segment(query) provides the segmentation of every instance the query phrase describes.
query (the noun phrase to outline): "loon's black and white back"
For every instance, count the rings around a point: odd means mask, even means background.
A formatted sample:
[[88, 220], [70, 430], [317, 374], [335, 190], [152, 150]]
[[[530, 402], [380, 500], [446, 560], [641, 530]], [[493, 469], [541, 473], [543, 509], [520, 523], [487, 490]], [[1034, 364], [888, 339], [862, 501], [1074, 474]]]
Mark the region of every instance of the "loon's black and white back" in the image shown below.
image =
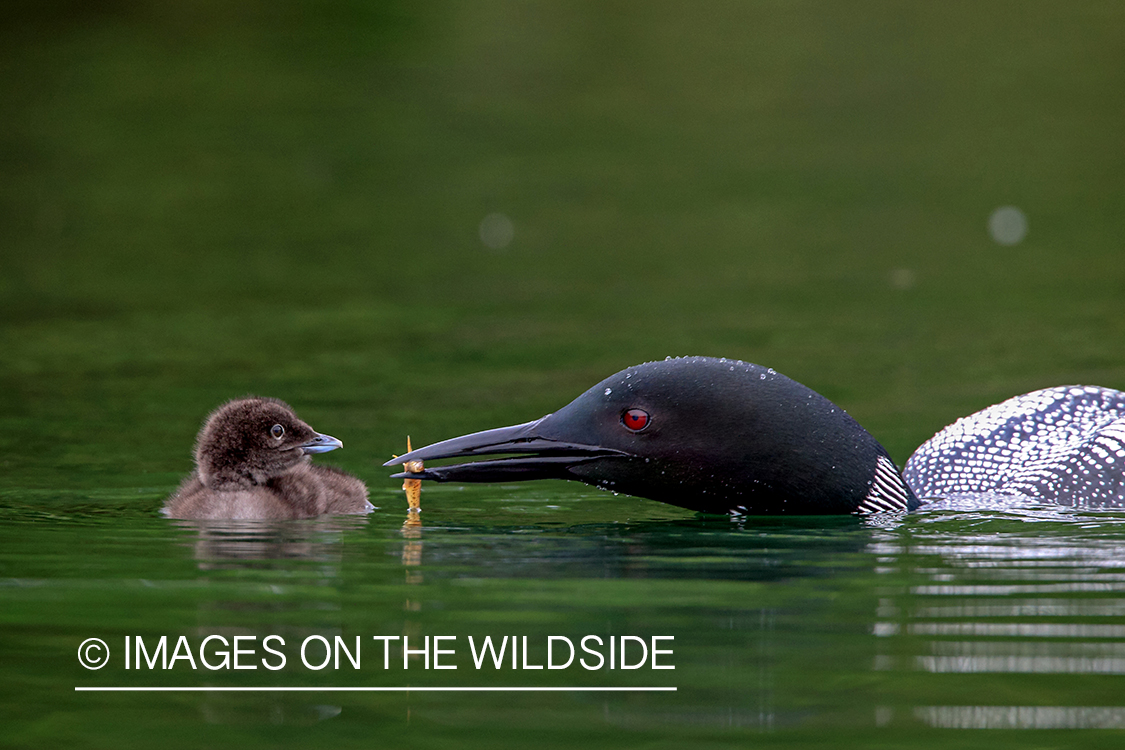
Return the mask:
[[920, 499], [968, 494], [1017, 495], [1062, 505], [1104, 507], [1125, 506], [1125, 392], [1093, 386], [1060, 386], [1017, 396], [961, 419], [942, 430], [915, 451], [906, 464], [902, 476]]

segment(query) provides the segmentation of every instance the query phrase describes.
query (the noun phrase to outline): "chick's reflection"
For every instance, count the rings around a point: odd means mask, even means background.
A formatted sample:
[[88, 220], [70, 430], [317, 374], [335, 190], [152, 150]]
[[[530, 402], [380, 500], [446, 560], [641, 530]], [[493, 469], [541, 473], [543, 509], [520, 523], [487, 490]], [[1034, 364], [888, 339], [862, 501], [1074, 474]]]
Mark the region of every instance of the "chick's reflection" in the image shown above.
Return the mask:
[[[195, 624], [183, 630], [190, 640], [199, 642], [213, 635], [233, 644], [238, 636], [258, 644], [267, 634], [279, 636], [283, 644], [299, 644], [312, 635], [330, 639], [346, 634], [340, 598], [345, 534], [367, 526], [367, 516], [339, 516], [300, 521], [179, 521], [176, 526], [194, 533], [187, 541], [199, 572], [196, 582], [202, 594], [195, 606]], [[331, 718], [341, 713], [341, 706], [313, 703], [298, 694], [247, 695], [224, 693], [205, 693], [198, 696], [198, 709], [204, 721], [214, 724], [268, 723], [279, 724], [308, 724]], [[234, 673], [216, 672], [211, 676], [234, 685], [260, 684], [269, 677], [260, 670], [236, 675], [255, 678], [249, 682], [238, 679]], [[268, 674], [281, 686], [294, 677], [288, 668]]]

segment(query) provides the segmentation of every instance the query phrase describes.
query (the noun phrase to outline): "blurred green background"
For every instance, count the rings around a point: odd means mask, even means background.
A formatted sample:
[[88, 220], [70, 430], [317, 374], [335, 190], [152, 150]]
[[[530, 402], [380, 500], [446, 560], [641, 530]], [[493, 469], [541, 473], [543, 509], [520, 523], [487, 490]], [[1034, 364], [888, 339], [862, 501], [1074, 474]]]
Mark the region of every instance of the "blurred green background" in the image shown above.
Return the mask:
[[[9, 497], [33, 489], [138, 487], [153, 509], [189, 468], [192, 437], [205, 414], [223, 400], [250, 392], [285, 398], [316, 428], [342, 437], [348, 448], [329, 457], [382, 491], [398, 492], [378, 464], [411, 433], [416, 444], [546, 414], [611, 372], [641, 361], [688, 353], [736, 357], [773, 367], [838, 401], [904, 462], [911, 450], [952, 419], [1019, 392], [1072, 381], [1125, 388], [1125, 137], [1125, 5], [1119, 2], [753, 2], [653, 3], [129, 1], [83, 2], [6, 2], [0, 33], [0, 484]], [[989, 233], [989, 216], [1000, 206], [1018, 206], [1029, 226], [1021, 242], [1001, 245]]]
[[[669, 506], [558, 484], [426, 488], [426, 529], [402, 529], [405, 502], [382, 462], [412, 435], [415, 445], [544, 415], [624, 366], [683, 353], [735, 357], [773, 367], [839, 402], [900, 461], [945, 423], [1020, 392], [1069, 382], [1125, 387], [1125, 2], [1084, 2], [267, 2], [263, 0], [7, 0], [0, 13], [0, 746], [85, 747], [312, 744], [644, 747], [797, 746], [1027, 747], [1027, 731], [950, 734], [924, 712], [1030, 707], [1080, 719], [1034, 735], [1040, 746], [1071, 746], [1079, 726], [1084, 747], [1121, 747], [1119, 638], [981, 639], [917, 637], [909, 628], [932, 607], [954, 609], [973, 628], [979, 601], [997, 603], [1010, 626], [1120, 628], [1120, 526], [1114, 520], [912, 513], [898, 530], [866, 527], [854, 519], [706, 520]], [[349, 634], [675, 632], [678, 658], [675, 699], [343, 697], [338, 719], [302, 729], [272, 710], [321, 700], [73, 694], [74, 685], [120, 682], [121, 671], [85, 672], [73, 660], [84, 637], [216, 632], [229, 624], [264, 634], [277, 623]], [[156, 511], [190, 468], [193, 436], [211, 408], [248, 392], [285, 398], [317, 429], [342, 438], [347, 448], [319, 458], [363, 477], [380, 512], [253, 533], [175, 526]], [[1007, 660], [1008, 672], [932, 674], [916, 658], [964, 652]], [[1006, 205], [1026, 216], [1027, 232], [994, 239], [989, 217]], [[209, 682], [215, 676], [153, 673], [124, 683]], [[368, 672], [340, 676], [351, 684], [400, 679]], [[1064, 666], [1025, 674], [1027, 654]]]

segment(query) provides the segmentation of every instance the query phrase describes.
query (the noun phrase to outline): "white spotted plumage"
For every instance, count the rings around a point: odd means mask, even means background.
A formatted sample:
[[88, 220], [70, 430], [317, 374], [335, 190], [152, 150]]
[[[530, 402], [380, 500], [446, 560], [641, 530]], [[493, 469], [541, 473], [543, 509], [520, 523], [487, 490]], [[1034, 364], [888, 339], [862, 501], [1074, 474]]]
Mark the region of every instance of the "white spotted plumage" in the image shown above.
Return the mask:
[[1061, 386], [1021, 395], [956, 421], [919, 448], [908, 461], [902, 476], [920, 498], [963, 493], [995, 493], [1018, 494], [1068, 505], [1109, 505], [1125, 503], [1125, 392], [1089, 386]]

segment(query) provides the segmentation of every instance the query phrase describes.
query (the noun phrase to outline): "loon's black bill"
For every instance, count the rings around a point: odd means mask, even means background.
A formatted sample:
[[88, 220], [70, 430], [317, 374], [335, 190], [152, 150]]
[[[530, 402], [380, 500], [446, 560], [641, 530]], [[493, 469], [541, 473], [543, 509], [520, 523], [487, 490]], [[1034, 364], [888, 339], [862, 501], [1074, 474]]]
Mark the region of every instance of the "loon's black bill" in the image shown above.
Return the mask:
[[536, 431], [543, 419], [532, 422], [488, 430], [442, 441], [410, 452], [385, 463], [387, 467], [411, 462], [499, 454], [522, 454], [515, 457], [435, 467], [426, 467], [421, 473], [404, 472], [392, 475], [393, 478], [427, 479], [443, 482], [453, 481], [470, 482], [496, 482], [550, 478], [567, 478], [569, 468], [591, 460], [609, 457], [630, 457], [628, 453], [602, 446], [571, 443], [543, 437]]
[[316, 454], [328, 452], [343, 447], [343, 443], [338, 438], [323, 434], [316, 434], [312, 439], [298, 446], [304, 454]]

